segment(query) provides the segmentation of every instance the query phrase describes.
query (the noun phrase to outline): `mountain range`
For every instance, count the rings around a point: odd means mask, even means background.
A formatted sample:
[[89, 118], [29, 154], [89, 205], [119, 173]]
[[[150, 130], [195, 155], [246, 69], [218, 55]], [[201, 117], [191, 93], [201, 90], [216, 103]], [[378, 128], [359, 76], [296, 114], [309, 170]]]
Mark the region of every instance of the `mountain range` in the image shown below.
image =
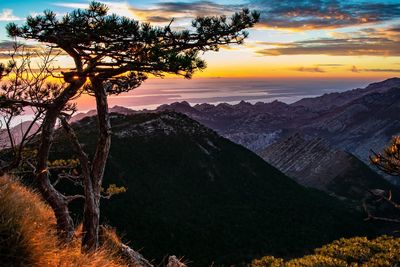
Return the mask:
[[[340, 237], [371, 234], [370, 223], [363, 222], [363, 215], [348, 204], [314, 189], [305, 188], [286, 176], [249, 150], [230, 141], [185, 115], [171, 111], [128, 115], [112, 113], [112, 145], [105, 176], [105, 185], [113, 183], [127, 188], [127, 192], [102, 202], [102, 221], [122, 230], [134, 249], [140, 249], [146, 258], [159, 261], [166, 255], [173, 254], [183, 256], [194, 266], [224, 266], [246, 262], [260, 255], [271, 254], [285, 257], [306, 253], [315, 247]], [[96, 117], [88, 117], [72, 124], [88, 153], [93, 155], [96, 141]], [[61, 130], [54, 143], [52, 158], [67, 158], [72, 156], [71, 148]], [[65, 191], [71, 190], [67, 185], [60, 183], [60, 188]]]
[[29, 130], [29, 132], [28, 136], [35, 133], [39, 128], [39, 125], [35, 123], [31, 125], [31, 121], [25, 121], [15, 126], [11, 127], [10, 126], [10, 131], [8, 133], [7, 129], [0, 129], [0, 150], [11, 147], [10, 135], [12, 139], [12, 142], [16, 145], [20, 143], [23, 137], [28, 130]]
[[[395, 200], [399, 191], [366, 165], [370, 147], [379, 151], [389, 140], [391, 136], [400, 133], [400, 123], [397, 115], [400, 111], [400, 79], [394, 78], [370, 86], [341, 93], [328, 94], [315, 98], [304, 99], [292, 104], [277, 102], [251, 104], [243, 101], [235, 105], [223, 103], [217, 105], [205, 104], [191, 105], [185, 102], [162, 105], [154, 111], [137, 111], [117, 106], [111, 109], [113, 140], [107, 165], [104, 184], [115, 184], [126, 187], [128, 191], [102, 203], [102, 221], [120, 229], [134, 249], [141, 249], [147, 258], [160, 262], [163, 256], [173, 254], [185, 256], [192, 266], [226, 265], [247, 262], [256, 257], [268, 254], [284, 257], [297, 256], [339, 237], [374, 234], [373, 224], [363, 222], [364, 215], [356, 208], [367, 195], [367, 190], [376, 188], [394, 191]], [[95, 110], [74, 116], [71, 122], [88, 154], [94, 154], [97, 131]], [[59, 131], [53, 147], [51, 160], [72, 157], [73, 153], [63, 132]], [[70, 184], [58, 183], [63, 193], [76, 191]], [[80, 214], [79, 209], [82, 203], [76, 202], [73, 208], [75, 214]]]
[[[400, 133], [400, 78], [392, 78], [387, 80], [371, 84], [365, 88], [360, 88], [338, 93], [331, 93], [312, 98], [305, 98], [292, 104], [275, 101], [268, 103], [259, 102], [254, 104], [243, 101], [234, 105], [223, 103], [217, 105], [207, 104], [199, 104], [192, 106], [186, 102], [178, 102], [158, 107], [155, 111], [171, 110], [185, 114], [217, 132], [221, 135], [258, 153], [275, 166], [304, 185], [321, 189], [328, 183], [322, 181], [321, 176], [313, 182], [310, 182], [316, 174], [331, 174], [339, 177], [344, 168], [332, 168], [329, 161], [322, 167], [318, 158], [329, 149], [326, 159], [330, 157], [335, 161], [344, 163], [344, 159], [353, 158], [348, 162], [356, 162], [350, 168], [354, 178], [364, 175], [365, 167], [357, 159], [369, 165], [370, 150], [380, 151], [389, 141], [392, 136]], [[308, 160], [314, 160], [313, 164], [303, 165], [299, 162], [277, 163], [281, 161], [282, 151], [276, 144], [269, 149], [274, 152], [268, 152], [268, 147], [274, 143], [284, 144], [285, 140], [298, 133], [308, 139], [321, 139], [324, 144], [320, 149], [308, 150]], [[111, 111], [123, 114], [132, 114], [141, 112], [122, 107], [116, 106]], [[285, 157], [295, 159], [296, 143], [292, 149], [285, 149]], [[77, 120], [96, 113], [92, 111], [86, 114], [80, 113], [73, 119]], [[386, 176], [387, 179], [396, 184], [400, 182], [395, 178]], [[319, 165], [319, 170], [327, 168], [321, 172], [313, 172]], [[301, 174], [302, 179], [297, 179], [296, 173]], [[376, 176], [368, 171], [369, 177]]]
[[392, 136], [400, 133], [400, 82], [400, 78], [393, 78], [384, 81], [372, 84], [363, 89], [356, 89], [340, 93], [330, 93], [319, 97], [303, 99], [292, 104], [287, 104], [277, 101], [269, 103], [261, 103], [251, 104], [243, 101], [235, 105], [223, 103], [217, 105], [203, 104], [191, 106], [186, 102], [175, 103], [161, 106], [157, 110], [174, 110], [186, 114], [235, 142], [243, 145], [256, 152], [261, 150], [281, 138], [297, 132], [301, 132], [309, 136], [324, 138], [335, 147], [352, 153], [366, 163], [371, 149], [379, 151], [386, 145]]
[[[303, 99], [291, 104], [275, 101], [268, 103], [260, 102], [253, 104], [243, 101], [234, 105], [223, 103], [215, 105], [209, 104], [199, 104], [192, 106], [187, 102], [177, 102], [167, 105], [161, 105], [155, 111], [172, 110], [185, 114], [217, 132], [223, 136], [256, 152], [264, 149], [269, 145], [281, 138], [297, 132], [303, 133], [309, 136], [324, 138], [336, 148], [350, 152], [366, 163], [371, 149], [379, 151], [386, 145], [392, 136], [400, 133], [400, 119], [397, 115], [400, 111], [400, 78], [392, 78], [387, 80], [371, 84], [365, 88], [351, 90], [340, 93], [333, 93], [325, 94], [319, 97]], [[124, 107], [115, 106], [110, 111], [123, 114], [133, 114], [139, 112]], [[95, 110], [87, 113], [79, 113], [72, 120], [76, 121], [86, 116], [95, 115]]]
[[[310, 139], [321, 138], [326, 141], [326, 147], [332, 147], [331, 155], [339, 151], [343, 153], [350, 153], [368, 165], [371, 150], [380, 151], [387, 145], [393, 135], [400, 135], [400, 78], [393, 78], [380, 82], [371, 84], [365, 88], [352, 90], [341, 93], [332, 93], [313, 98], [306, 98], [292, 104], [287, 104], [277, 101], [269, 103], [261, 103], [251, 104], [243, 101], [235, 105], [223, 103], [217, 105], [203, 104], [191, 106], [186, 102], [175, 103], [161, 106], [157, 110], [174, 110], [185, 114], [212, 128], [222, 135], [239, 144], [243, 145], [257, 153], [267, 155], [266, 151], [271, 144], [285, 139], [297, 133], [305, 136]], [[289, 169], [291, 165], [285, 166], [281, 165], [274, 165], [283, 171], [297, 171]], [[277, 162], [280, 158], [271, 156], [264, 158], [270, 162]], [[311, 173], [307, 173], [304, 165], [302, 175], [306, 175], [310, 178]], [[398, 183], [397, 179], [390, 177], [385, 177], [394, 183]], [[294, 158], [289, 149], [285, 156]], [[320, 183], [316, 188], [324, 186]], [[300, 164], [296, 164], [297, 168], [300, 168]], [[318, 159], [315, 154], [312, 158]], [[319, 162], [315, 162], [316, 167]]]

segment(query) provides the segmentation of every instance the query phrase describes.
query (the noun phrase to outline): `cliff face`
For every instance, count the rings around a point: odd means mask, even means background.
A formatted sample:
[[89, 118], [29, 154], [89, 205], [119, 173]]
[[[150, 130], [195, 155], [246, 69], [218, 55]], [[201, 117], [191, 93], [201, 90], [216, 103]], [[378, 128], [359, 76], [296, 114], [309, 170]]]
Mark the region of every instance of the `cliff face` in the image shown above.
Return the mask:
[[325, 140], [321, 138], [307, 138], [298, 133], [296, 133], [271, 145], [259, 153], [262, 158], [304, 186], [316, 188], [337, 196], [355, 200], [360, 200], [368, 195], [367, 190], [377, 188], [394, 191], [397, 195], [397, 189], [392, 186], [381, 177], [362, 162], [349, 153], [334, 148]]
[[318, 138], [307, 140], [299, 134], [294, 135], [273, 144], [260, 152], [260, 156], [268, 162], [301, 184], [308, 187], [312, 187], [326, 191], [329, 185], [338, 174], [343, 173], [350, 167], [348, 162], [351, 156], [344, 152], [331, 148], [325, 140]]

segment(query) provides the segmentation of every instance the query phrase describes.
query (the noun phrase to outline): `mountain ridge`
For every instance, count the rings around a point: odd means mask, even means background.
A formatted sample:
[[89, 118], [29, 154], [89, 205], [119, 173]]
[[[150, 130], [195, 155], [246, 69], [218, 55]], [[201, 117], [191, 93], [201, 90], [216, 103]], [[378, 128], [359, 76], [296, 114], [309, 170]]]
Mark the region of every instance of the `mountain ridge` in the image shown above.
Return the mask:
[[298, 133], [296, 133], [269, 146], [258, 153], [261, 157], [303, 186], [315, 188], [326, 192], [331, 195], [356, 201], [360, 205], [362, 200], [369, 197], [368, 190], [376, 189], [378, 188], [387, 191], [391, 190], [397, 199], [400, 195], [400, 191], [358, 159], [350, 153], [334, 148], [327, 141], [322, 138], [310, 138]]
[[[318, 191], [302, 187], [267, 163], [251, 151], [230, 141], [185, 115], [170, 111], [141, 113], [131, 115], [111, 114], [113, 138], [111, 150], [106, 169], [104, 184], [114, 183], [126, 187], [128, 191], [102, 203], [102, 219], [119, 229], [124, 229], [128, 239], [133, 241], [132, 248], [143, 248], [143, 253], [146, 258], [159, 259], [168, 254], [183, 255], [192, 262], [191, 266], [208, 266], [214, 261], [215, 266], [245, 262], [259, 255], [270, 254], [281, 255], [296, 255], [304, 253], [310, 249], [339, 237], [370, 233], [368, 224], [363, 223], [363, 216], [345, 204]], [[96, 137], [95, 117], [89, 117], [72, 124], [89, 154], [93, 154]], [[64, 135], [61, 133], [56, 139], [53, 154], [54, 158], [66, 158], [71, 152]]]

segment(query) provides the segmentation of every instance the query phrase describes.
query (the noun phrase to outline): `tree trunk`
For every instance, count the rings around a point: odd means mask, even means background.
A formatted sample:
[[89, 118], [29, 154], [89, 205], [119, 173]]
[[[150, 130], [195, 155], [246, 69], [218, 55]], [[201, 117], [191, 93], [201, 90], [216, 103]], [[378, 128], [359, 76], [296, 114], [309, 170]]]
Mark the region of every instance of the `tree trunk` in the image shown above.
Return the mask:
[[111, 130], [108, 107], [107, 97], [107, 93], [103, 85], [103, 83], [95, 78], [91, 78], [91, 82], [95, 92], [97, 111], [99, 134], [96, 150], [92, 163], [91, 176], [85, 180], [85, 199], [84, 215], [82, 247], [84, 251], [92, 251], [98, 248], [98, 242], [100, 211], [100, 196], [105, 167], [109, 152], [111, 143]]
[[[83, 226], [82, 249], [85, 252], [90, 252], [95, 251], [98, 247], [99, 239], [98, 235], [99, 229], [100, 207], [100, 198], [97, 198], [93, 191], [93, 187], [91, 181], [89, 183], [85, 183], [85, 202], [84, 207]], [[89, 176], [87, 180], [93, 180]]]
[[37, 175], [36, 182], [43, 197], [54, 211], [57, 222], [57, 227], [62, 238], [68, 241], [73, 237], [74, 229], [73, 221], [69, 213], [68, 204], [64, 196], [59, 193], [52, 185], [48, 176], [47, 163], [48, 161], [50, 148], [53, 140], [54, 130], [58, 115], [57, 111], [48, 111], [43, 122], [42, 127], [41, 139], [38, 152], [37, 165]]
[[68, 202], [63, 195], [54, 188], [50, 181], [48, 174], [48, 162], [50, 150], [53, 140], [56, 122], [58, 117], [68, 101], [75, 95], [84, 82], [83, 79], [69, 85], [54, 101], [51, 108], [47, 111], [43, 122], [37, 159], [36, 170], [36, 181], [40, 192], [45, 201], [50, 205], [54, 212], [57, 222], [57, 227], [59, 231], [60, 237], [66, 241], [70, 241], [74, 233], [74, 228], [73, 221], [69, 213]]

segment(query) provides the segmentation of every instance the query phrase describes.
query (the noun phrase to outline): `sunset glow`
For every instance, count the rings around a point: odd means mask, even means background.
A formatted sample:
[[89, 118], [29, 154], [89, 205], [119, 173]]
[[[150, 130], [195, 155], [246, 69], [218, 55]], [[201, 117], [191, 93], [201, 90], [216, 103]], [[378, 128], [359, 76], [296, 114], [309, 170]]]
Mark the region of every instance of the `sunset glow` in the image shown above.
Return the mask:
[[[174, 19], [172, 25], [178, 29], [190, 28], [190, 21], [197, 16], [214, 15], [229, 15], [243, 8], [261, 11], [261, 22], [254, 28], [249, 30], [249, 36], [244, 45], [225, 47], [218, 52], [208, 52], [203, 55], [208, 67], [203, 71], [195, 74], [194, 79], [201, 78], [248, 78], [279, 79], [286, 81], [293, 79], [319, 80], [326, 79], [340, 79], [361, 81], [356, 85], [361, 86], [372, 80], [382, 80], [400, 74], [400, 49], [398, 43], [400, 39], [400, 4], [397, 0], [345, 1], [274, 1], [252, 0], [222, 1], [224, 0], [206, 1], [105, 1], [111, 12], [157, 25], [167, 25]], [[51, 9], [61, 16], [75, 8], [87, 8], [89, 1], [57, 1], [53, 3], [45, 1], [20, 1], [0, 2], [0, 34], [3, 41], [0, 45], [2, 62], [7, 59], [6, 52], [10, 45], [4, 27], [9, 22], [23, 23], [26, 16], [38, 14], [46, 9]], [[67, 56], [61, 56], [56, 64], [64, 67], [73, 65]], [[181, 82], [189, 88], [195, 86], [195, 82]], [[321, 84], [322, 89], [330, 89]], [[174, 78], [171, 74], [165, 78]]]

